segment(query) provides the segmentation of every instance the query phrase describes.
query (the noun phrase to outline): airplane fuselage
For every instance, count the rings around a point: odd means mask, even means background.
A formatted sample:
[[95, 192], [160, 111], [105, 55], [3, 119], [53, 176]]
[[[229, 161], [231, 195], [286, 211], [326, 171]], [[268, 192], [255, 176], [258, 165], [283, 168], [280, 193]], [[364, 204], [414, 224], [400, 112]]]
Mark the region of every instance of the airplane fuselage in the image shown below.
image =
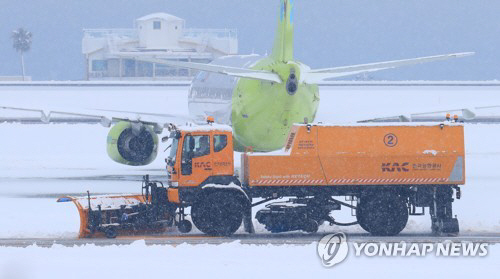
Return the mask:
[[189, 98], [189, 110], [192, 117], [200, 122], [204, 120], [206, 116], [213, 116], [218, 123], [232, 125], [235, 139], [235, 149], [240, 150], [250, 146], [257, 151], [272, 151], [282, 147], [291, 126], [295, 123], [312, 122], [315, 117], [319, 103], [319, 90], [317, 85], [311, 85], [301, 82], [300, 77], [301, 69], [308, 67], [300, 63], [291, 61], [284, 63], [269, 58], [255, 55], [224, 57], [214, 60], [212, 64], [236, 67], [244, 67], [256, 70], [263, 70], [272, 71], [281, 76], [282, 83], [265, 82], [253, 79], [242, 79], [214, 73], [201, 72], [195, 78], [190, 89]]

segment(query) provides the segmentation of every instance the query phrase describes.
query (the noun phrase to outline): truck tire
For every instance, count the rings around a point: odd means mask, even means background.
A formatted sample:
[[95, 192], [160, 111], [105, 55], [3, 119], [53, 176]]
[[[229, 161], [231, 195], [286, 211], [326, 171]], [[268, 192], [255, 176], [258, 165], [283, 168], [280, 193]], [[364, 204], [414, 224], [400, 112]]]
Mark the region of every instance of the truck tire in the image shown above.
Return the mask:
[[318, 231], [319, 227], [319, 226], [318, 222], [312, 219], [307, 219], [305, 223], [304, 222], [303, 231], [304, 231], [308, 233], [315, 233]]
[[373, 235], [382, 236], [393, 236], [399, 234], [406, 226], [409, 215], [406, 199], [395, 192], [384, 192], [372, 194], [362, 197], [358, 205], [357, 218], [361, 227]]
[[189, 233], [191, 231], [192, 227], [192, 223], [188, 220], [183, 220], [179, 222], [178, 226], [178, 230], [182, 233]]
[[113, 239], [117, 237], [118, 235], [118, 233], [116, 229], [112, 227], [110, 227], [105, 230], [105, 236], [110, 239]]
[[204, 233], [213, 236], [228, 236], [233, 234], [241, 225], [243, 217], [243, 213], [245, 208], [244, 204], [238, 195], [230, 191], [222, 190], [217, 190], [206, 194], [202, 194], [200, 198], [192, 205], [191, 212], [192, 221], [197, 228]]

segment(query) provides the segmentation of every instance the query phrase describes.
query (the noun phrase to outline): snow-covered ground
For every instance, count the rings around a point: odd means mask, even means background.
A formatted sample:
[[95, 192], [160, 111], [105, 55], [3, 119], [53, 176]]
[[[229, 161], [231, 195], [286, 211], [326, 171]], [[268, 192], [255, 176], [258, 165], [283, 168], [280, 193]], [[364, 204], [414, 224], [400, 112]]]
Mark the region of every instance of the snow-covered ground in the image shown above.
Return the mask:
[[[60, 209], [65, 206], [53, 201], [58, 194], [78, 194], [89, 190], [93, 193], [120, 193], [138, 192], [139, 182], [95, 181], [90, 178], [97, 176], [143, 175], [148, 174], [164, 176], [164, 154], [160, 153], [156, 161], [145, 167], [132, 167], [116, 164], [107, 157], [105, 142], [108, 130], [98, 125], [85, 124], [75, 125], [62, 124], [26, 125], [2, 123], [0, 127], [1, 134], [0, 143], [0, 207], [4, 213], [0, 221], [0, 237], [25, 237], [66, 236], [76, 232], [73, 221], [54, 217], [69, 215]], [[453, 108], [500, 104], [500, 87], [413, 87], [403, 86], [353, 87], [321, 87], [321, 100], [317, 121], [329, 123], [345, 123], [380, 115], [395, 115], [403, 111], [428, 111], [439, 106]], [[45, 87], [38, 88], [28, 87], [0, 88], [1, 104], [38, 108], [57, 107], [104, 108], [130, 111], [163, 112], [187, 115], [187, 88], [141, 87]], [[463, 231], [500, 231], [500, 215], [490, 214], [496, 210], [496, 194], [499, 190], [500, 174], [496, 171], [500, 157], [500, 145], [497, 140], [500, 133], [500, 125], [483, 125], [471, 124], [466, 126], [466, 158], [467, 184], [463, 189], [463, 198], [454, 204]], [[39, 214], [38, 220], [50, 219], [36, 226], [30, 225], [31, 211], [8, 210], [13, 206], [34, 205], [47, 214]], [[407, 230], [427, 232], [430, 225], [427, 217], [412, 217]], [[481, 112], [486, 115], [495, 111]], [[60, 178], [73, 178], [68, 180]]]
[[0, 248], [0, 278], [10, 279], [65, 278], [142, 278], [174, 277], [197, 278], [375, 278], [465, 278], [470, 275], [479, 276], [483, 274], [494, 277], [497, 272], [500, 258], [500, 245], [489, 246], [489, 256], [482, 258], [446, 257], [427, 256], [423, 258], [411, 257], [396, 257], [392, 258], [378, 257], [371, 258], [363, 257], [355, 257], [352, 252], [344, 262], [332, 268], [323, 268], [316, 253], [316, 244], [299, 246], [289, 245], [280, 246], [264, 245], [246, 245], [235, 243], [216, 245], [193, 245], [184, 244], [177, 246], [146, 246], [143, 241], [138, 241], [128, 246], [97, 247], [93, 245], [81, 247], [69, 247], [55, 246], [49, 249], [32, 246], [27, 248]]
[[[108, 130], [98, 125], [54, 125], [24, 125], [2, 123], [0, 129], [0, 238], [21, 237], [75, 237], [78, 229], [78, 213], [71, 203], [55, 203], [57, 195], [82, 193], [88, 190], [94, 193], [130, 193], [139, 191], [140, 182], [92, 180], [96, 176], [164, 174], [163, 152], [152, 165], [141, 167], [129, 167], [116, 164], [107, 157], [105, 143]], [[287, 271], [302, 277], [312, 271], [324, 276], [369, 274], [391, 270], [398, 274], [406, 274], [411, 266], [415, 275], [432, 270], [441, 270], [445, 276], [462, 275], [469, 270], [492, 270], [498, 262], [500, 251], [497, 246], [490, 247], [490, 257], [482, 259], [448, 259], [427, 257], [423, 259], [390, 258], [361, 259], [351, 257], [343, 264], [331, 270], [321, 268], [314, 245], [296, 246], [254, 246], [235, 243], [213, 246], [209, 245], [166, 247], [147, 247], [140, 243], [126, 247], [95, 247], [91, 245], [77, 248], [54, 247], [50, 249], [34, 247], [24, 248], [0, 248], [0, 278], [39, 278], [46, 273], [68, 274], [76, 278], [99, 275], [132, 275], [164, 274], [153, 267], [170, 267], [178, 274], [198, 273], [248, 276], [270, 275], [265, 267], [272, 265], [273, 275], [279, 275], [278, 270]], [[337, 87], [321, 89], [321, 102], [317, 120], [330, 123], [343, 123], [380, 116], [391, 116], [406, 112], [430, 111], [441, 108], [460, 108], [470, 106], [500, 105], [500, 88], [496, 87]], [[97, 108], [178, 114], [187, 115], [187, 88], [166, 89], [162, 87], [79, 88], [53, 87], [29, 88], [0, 88], [0, 105], [40, 108], [62, 107]], [[467, 183], [463, 188], [463, 198], [454, 204], [463, 232], [500, 232], [500, 211], [497, 200], [500, 193], [500, 145], [498, 141], [500, 125], [472, 125], [466, 125], [466, 161]], [[412, 217], [405, 232], [428, 232], [430, 227], [429, 217]], [[359, 227], [343, 228], [321, 227], [321, 232], [360, 232]], [[485, 115], [500, 115], [499, 111], [483, 111]], [[256, 222], [257, 232], [264, 233], [262, 226]], [[87, 270], [86, 266], [99, 266], [99, 268]], [[347, 210], [341, 218], [350, 218]], [[190, 268], [183, 268], [188, 260]], [[31, 268], [22, 268], [27, 262]], [[360, 262], [364, 268], [357, 268]]]
[[[160, 157], [153, 165], [137, 168], [118, 165], [107, 158], [103, 141], [107, 130], [97, 125], [32, 125], [2, 124], [0, 129], [10, 134], [15, 133], [38, 134], [37, 138], [21, 137], [16, 141], [11, 138], [2, 141], [0, 168], [0, 211], [3, 215], [0, 219], [0, 237], [67, 237], [76, 236], [78, 229], [78, 214], [70, 203], [55, 203], [56, 196], [64, 194], [81, 194], [89, 190], [93, 193], [134, 193], [140, 190], [140, 182], [132, 181], [112, 181], [92, 180], [92, 176], [125, 175], [164, 174], [163, 163]], [[459, 218], [462, 231], [493, 232], [500, 231], [500, 214], [494, 214], [500, 211], [496, 202], [500, 192], [500, 175], [497, 171], [500, 159], [500, 146], [497, 142], [500, 125], [471, 125], [466, 126], [467, 155], [466, 160], [467, 184], [462, 188], [463, 198], [454, 203], [455, 211]], [[411, 217], [406, 232], [428, 232], [430, 227], [429, 216]], [[55, 135], [61, 135], [61, 130], [79, 140], [78, 148], [72, 148], [72, 142], [60, 139]], [[349, 232], [360, 232], [358, 227], [340, 229]], [[346, 222], [350, 217], [348, 209], [341, 216]], [[325, 226], [324, 231], [341, 230]], [[263, 228], [256, 222], [255, 226], [263, 232]]]

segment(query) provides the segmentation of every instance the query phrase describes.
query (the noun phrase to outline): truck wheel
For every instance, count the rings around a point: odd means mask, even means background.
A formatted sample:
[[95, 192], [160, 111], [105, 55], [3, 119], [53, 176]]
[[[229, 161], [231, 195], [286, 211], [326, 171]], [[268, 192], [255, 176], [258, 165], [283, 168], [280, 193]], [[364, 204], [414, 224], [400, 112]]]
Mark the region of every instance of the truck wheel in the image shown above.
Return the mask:
[[112, 227], [110, 227], [105, 230], [105, 236], [110, 239], [113, 239], [117, 237], [118, 235], [118, 233], [116, 229]]
[[399, 234], [405, 227], [407, 223], [409, 215], [406, 199], [400, 196], [399, 194], [391, 192], [384, 192], [386, 193], [374, 194], [362, 198], [360, 204], [358, 204], [358, 221], [362, 227], [373, 235], [384, 236], [391, 236]]
[[186, 220], [183, 220], [179, 222], [178, 226], [178, 230], [182, 233], [189, 233], [192, 229], [192, 223], [190, 221]]
[[244, 209], [244, 205], [239, 197], [232, 192], [224, 191], [215, 191], [201, 196], [192, 206], [191, 210], [192, 220], [195, 226], [201, 231], [206, 234], [214, 236], [228, 236], [233, 234], [240, 226], [242, 222]]
[[316, 233], [318, 231], [319, 227], [319, 226], [318, 222], [312, 219], [307, 219], [304, 224], [303, 230], [308, 233]]

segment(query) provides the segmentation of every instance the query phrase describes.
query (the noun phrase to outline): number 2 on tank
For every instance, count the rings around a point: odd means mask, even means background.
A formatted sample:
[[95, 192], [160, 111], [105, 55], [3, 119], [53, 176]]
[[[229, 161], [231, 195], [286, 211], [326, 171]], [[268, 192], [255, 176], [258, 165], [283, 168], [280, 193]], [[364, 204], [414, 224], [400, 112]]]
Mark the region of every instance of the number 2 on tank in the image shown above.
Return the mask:
[[389, 147], [393, 147], [397, 145], [398, 141], [398, 140], [397, 136], [391, 133], [392, 134], [389, 134], [385, 135], [384, 140], [384, 144]]

